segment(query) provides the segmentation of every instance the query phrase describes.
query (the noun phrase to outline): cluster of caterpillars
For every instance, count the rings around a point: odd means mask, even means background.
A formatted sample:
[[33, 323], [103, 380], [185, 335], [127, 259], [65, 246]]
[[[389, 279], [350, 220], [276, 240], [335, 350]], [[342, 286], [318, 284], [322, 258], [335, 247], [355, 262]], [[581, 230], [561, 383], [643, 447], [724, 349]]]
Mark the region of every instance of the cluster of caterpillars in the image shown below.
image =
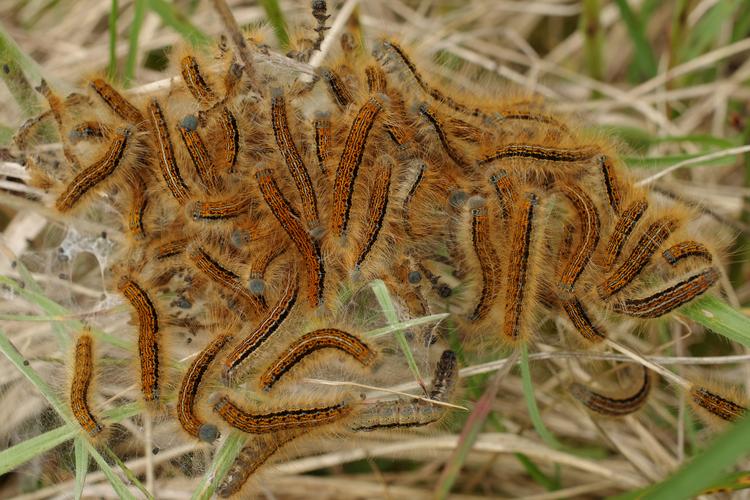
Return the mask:
[[[54, 173], [37, 166], [33, 178], [52, 193], [58, 212], [79, 214], [102, 198], [117, 209], [128, 241], [111, 273], [111, 285], [132, 309], [138, 355], [138, 381], [146, 406], [167, 405], [189, 436], [212, 442], [222, 426], [254, 435], [218, 491], [224, 496], [237, 492], [249, 475], [285, 444], [310, 431], [332, 425], [349, 432], [421, 426], [439, 421], [446, 409], [436, 403], [452, 400], [457, 377], [456, 357], [448, 350], [440, 357], [426, 399], [369, 402], [339, 391], [313, 405], [295, 400], [293, 383], [311, 358], [335, 359], [354, 372], [368, 369], [379, 359], [379, 346], [336, 320], [342, 296], [378, 277], [386, 282], [405, 317], [418, 317], [448, 309], [460, 332], [516, 348], [532, 340], [537, 317], [546, 310], [564, 316], [586, 345], [600, 344], [607, 336], [607, 317], [659, 318], [709, 291], [719, 278], [714, 249], [690, 236], [697, 214], [684, 206], [658, 206], [649, 192], [637, 188], [608, 142], [574, 131], [563, 118], [551, 115], [537, 98], [494, 96], [481, 102], [440, 86], [420, 70], [406, 50], [393, 40], [380, 41], [371, 54], [345, 34], [338, 54], [308, 82], [288, 70], [269, 65], [243, 66], [223, 42], [213, 57], [185, 51], [175, 58], [181, 77], [166, 92], [128, 99], [103, 79], [90, 80], [87, 94], [61, 98], [45, 84], [40, 87], [60, 132], [67, 168]], [[204, 328], [203, 349], [182, 366], [180, 386], [171, 391], [164, 376], [176, 363], [164, 348], [174, 310], [187, 310]], [[88, 395], [95, 359], [90, 332], [82, 332], [76, 344], [70, 407], [83, 428], [94, 437], [104, 423], [92, 413]], [[570, 392], [593, 412], [621, 416], [641, 408], [653, 383], [647, 371], [636, 392], [620, 400], [576, 384]], [[695, 404], [724, 420], [735, 420], [745, 408], [702, 386], [690, 390]], [[238, 388], [276, 396], [243, 401]], [[325, 12], [317, 1], [318, 35], [325, 33]], [[22, 144], [33, 127], [27, 124], [18, 134]], [[304, 62], [310, 50], [292, 53]]]

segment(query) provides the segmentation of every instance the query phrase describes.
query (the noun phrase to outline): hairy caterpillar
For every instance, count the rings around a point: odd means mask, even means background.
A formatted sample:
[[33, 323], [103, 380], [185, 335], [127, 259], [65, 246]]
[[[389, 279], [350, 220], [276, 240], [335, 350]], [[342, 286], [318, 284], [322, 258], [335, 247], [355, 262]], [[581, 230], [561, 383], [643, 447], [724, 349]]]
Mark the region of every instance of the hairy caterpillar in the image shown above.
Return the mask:
[[[696, 212], [637, 188], [608, 141], [581, 131], [575, 119], [556, 116], [538, 100], [510, 98], [500, 92], [480, 99], [444, 84], [405, 46], [393, 41], [354, 48], [351, 37], [317, 66], [305, 66], [304, 50], [290, 52], [291, 76], [266, 63], [242, 67], [236, 62], [274, 56], [259, 38], [250, 37], [234, 50], [223, 46], [211, 61], [206, 54], [179, 53], [177, 65], [181, 77], [139, 99], [101, 80], [90, 84], [96, 113], [66, 116], [67, 99], [49, 99], [50, 113], [84, 165], [103, 164], [96, 172], [74, 167], [72, 154], [57, 172], [43, 172], [58, 192], [71, 191], [59, 208], [61, 212], [111, 199], [122, 220], [111, 228], [132, 234], [114, 256], [115, 265], [139, 269], [123, 291], [136, 313], [143, 399], [177, 401], [177, 419], [189, 435], [210, 441], [222, 420], [241, 429], [271, 434], [266, 451], [242, 455], [252, 472], [288, 442], [284, 433], [341, 420], [341, 429], [360, 430], [419, 427], [443, 418], [445, 407], [410, 400], [346, 406], [271, 404], [262, 393], [252, 411], [227, 398], [201, 419], [193, 412], [207, 387], [244, 382], [285, 396], [305, 388], [298, 365], [315, 351], [333, 347], [323, 342], [304, 345], [289, 340], [291, 330], [310, 320], [318, 331], [332, 330], [343, 314], [350, 320], [383, 321], [362, 289], [361, 275], [386, 281], [401, 320], [447, 310], [456, 326], [456, 341], [469, 353], [478, 346], [530, 347], [550, 329], [538, 319], [568, 318], [562, 324], [590, 343], [602, 344], [625, 316], [644, 322], [673, 312], [713, 290], [720, 277], [721, 248], [705, 243]], [[237, 311], [247, 325], [232, 325], [228, 337], [183, 366], [182, 385], [172, 388], [160, 374], [159, 362], [172, 349], [159, 341], [167, 325], [176, 325], [199, 337], [210, 325], [205, 312], [218, 304]], [[379, 357], [375, 364], [362, 346], [349, 341], [342, 350], [370, 368], [356, 371], [342, 363], [340, 376], [376, 386], [393, 367], [393, 356]], [[617, 398], [578, 387], [577, 393], [589, 406], [623, 415], [646, 401], [651, 382], [646, 380], [632, 398]], [[690, 395], [696, 406], [734, 418], [740, 414], [741, 404], [694, 389]], [[456, 374], [440, 377], [433, 400], [451, 402]], [[441, 326], [423, 335], [443, 343], [447, 328]], [[297, 81], [297, 67], [305, 68], [312, 81]], [[118, 286], [107, 268], [103, 274], [110, 289]], [[122, 131], [128, 131], [128, 145], [120, 146]], [[215, 373], [206, 368], [212, 361], [222, 368]]]

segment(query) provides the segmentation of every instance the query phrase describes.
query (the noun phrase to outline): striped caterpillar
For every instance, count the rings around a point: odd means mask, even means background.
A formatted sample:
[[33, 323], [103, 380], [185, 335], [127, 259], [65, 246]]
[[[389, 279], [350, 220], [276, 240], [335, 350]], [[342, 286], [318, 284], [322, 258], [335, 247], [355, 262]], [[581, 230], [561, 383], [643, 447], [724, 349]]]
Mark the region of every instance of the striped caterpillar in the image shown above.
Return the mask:
[[[480, 343], [517, 349], [534, 343], [541, 314], [558, 316], [587, 346], [603, 343], [618, 319], [649, 320], [664, 317], [714, 289], [720, 277], [720, 251], [694, 232], [700, 213], [677, 203], [663, 205], [654, 194], [636, 186], [613, 146], [603, 139], [589, 137], [536, 102], [498, 97], [481, 102], [438, 84], [396, 40], [380, 40], [371, 51], [346, 51], [331, 57], [307, 86], [278, 70], [238, 66], [242, 48], [221, 50], [212, 64], [201, 54], [180, 54], [179, 75], [168, 91], [133, 99], [99, 78], [88, 83], [92, 98], [101, 109], [96, 120], [66, 112], [66, 102], [44, 89], [71, 158], [81, 158], [56, 178], [54, 208], [62, 214], [97, 203], [94, 192], [115, 199], [122, 231], [132, 233], [115, 265], [136, 270], [121, 281], [110, 281], [131, 306], [138, 333], [139, 384], [144, 401], [175, 405], [174, 415], [188, 435], [211, 443], [222, 427], [265, 436], [271, 455], [243, 453], [245, 463], [263, 463], [294, 434], [332, 425], [358, 432], [427, 426], [443, 418], [446, 408], [407, 399], [359, 406], [348, 398], [321, 405], [294, 405], [291, 396], [311, 370], [313, 356], [349, 375], [377, 382], [393, 360], [379, 356], [358, 327], [345, 332], [336, 321], [352, 295], [366, 282], [380, 278], [389, 285], [398, 309], [410, 318], [448, 309], [467, 349]], [[172, 399], [165, 369], [174, 358], [167, 341], [177, 328], [177, 308], [201, 325], [211, 307], [223, 308], [237, 323], [193, 353]], [[647, 375], [633, 394], [620, 399], [577, 385], [571, 391], [589, 410], [608, 415], [625, 415], [643, 406], [654, 382]], [[690, 394], [695, 404], [727, 421], [745, 412], [743, 405], [695, 388]], [[247, 379], [262, 392], [281, 393], [285, 406], [275, 406], [261, 393], [257, 407], [245, 407], [228, 395]], [[455, 358], [435, 380], [449, 387], [431, 399], [450, 403], [456, 376]], [[222, 395], [211, 411], [195, 411], [212, 394]], [[84, 143], [99, 147], [95, 154], [78, 148]], [[353, 358], [356, 370], [338, 361]], [[178, 295], [171, 310], [162, 303]]]

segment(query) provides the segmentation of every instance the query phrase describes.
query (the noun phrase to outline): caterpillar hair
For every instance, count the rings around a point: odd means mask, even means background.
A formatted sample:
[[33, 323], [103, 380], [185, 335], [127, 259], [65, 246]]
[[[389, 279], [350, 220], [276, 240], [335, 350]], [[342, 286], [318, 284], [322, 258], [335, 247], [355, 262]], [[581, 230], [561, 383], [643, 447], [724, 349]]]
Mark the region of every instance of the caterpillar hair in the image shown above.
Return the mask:
[[375, 351], [364, 342], [350, 333], [335, 328], [326, 328], [313, 331], [304, 335], [287, 347], [283, 353], [268, 367], [260, 377], [260, 384], [265, 391], [269, 391], [282, 377], [307, 357], [322, 349], [334, 349], [349, 355], [363, 365], [367, 366], [371, 364], [375, 357]]
[[641, 409], [647, 400], [652, 386], [652, 380], [648, 368], [643, 367], [643, 380], [635, 392], [624, 397], [613, 397], [593, 391], [582, 384], [574, 383], [569, 389], [571, 394], [579, 401], [590, 410], [601, 415], [615, 417], [619, 417], [631, 414]]
[[93, 346], [93, 339], [89, 329], [84, 329], [76, 339], [72, 382], [70, 388], [70, 405], [74, 416], [81, 426], [90, 436], [94, 437], [102, 431], [102, 426], [92, 412], [89, 399], [94, 367]]

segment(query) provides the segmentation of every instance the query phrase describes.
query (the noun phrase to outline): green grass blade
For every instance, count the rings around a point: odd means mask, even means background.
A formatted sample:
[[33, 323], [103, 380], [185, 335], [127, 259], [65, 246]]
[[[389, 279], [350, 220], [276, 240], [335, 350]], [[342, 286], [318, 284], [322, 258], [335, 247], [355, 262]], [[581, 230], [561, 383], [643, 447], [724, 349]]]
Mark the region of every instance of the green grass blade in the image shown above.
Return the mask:
[[720, 137], [704, 134], [699, 134], [672, 136], [657, 137], [652, 134], [648, 138], [649, 144], [682, 143], [689, 143], [695, 145], [711, 146], [720, 149], [728, 149], [734, 147], [740, 146], [745, 143], [738, 137], [733, 140], [729, 138]]
[[87, 439], [85, 445], [88, 451], [97, 463], [100, 469], [105, 475], [120, 499], [135, 499], [135, 497], [129, 490], [122, 480], [115, 472], [112, 468]]
[[176, 31], [187, 41], [193, 45], [204, 45], [210, 43], [211, 38], [198, 28], [196, 27], [176, 9], [174, 5], [168, 3], [163, 0], [146, 0], [150, 9], [158, 15], [165, 24]]
[[637, 17], [628, 4], [627, 0], [614, 0], [627, 27], [635, 51], [634, 62], [640, 73], [643, 78], [647, 79], [656, 75], [657, 71], [657, 62], [649, 42], [645, 34], [645, 23]]
[[745, 38], [750, 34], [750, 9], [744, 8], [738, 11], [733, 22], [732, 36], [731, 41], [735, 42]]
[[425, 324], [436, 323], [448, 317], [450, 313], [440, 313], [412, 319], [396, 323], [370, 331], [364, 334], [365, 337], [376, 339], [394, 332], [401, 331]]
[[248, 437], [239, 432], [231, 432], [222, 445], [217, 451], [209, 468], [205, 473], [202, 480], [196, 488], [192, 496], [192, 500], [209, 500], [215, 492], [216, 487], [225, 476], [234, 461], [239, 454]]
[[[685, 37], [688, 29], [687, 23], [691, 0], [676, 0], [673, 10], [670, 29], [668, 59], [668, 69], [672, 69], [681, 62], [680, 53], [684, 46]], [[680, 78], [667, 83], [667, 89], [681, 86]], [[674, 119], [675, 115], [675, 111], [672, 107], [668, 105], [670, 114]]]
[[[750, 235], [743, 231], [734, 242], [733, 247], [730, 252], [733, 258], [729, 265], [729, 278], [735, 288], [739, 288], [745, 284], [745, 275], [744, 270], [746, 265], [750, 260]], [[743, 165], [743, 184], [745, 188], [750, 187], [750, 155], [745, 155]], [[746, 121], [741, 137], [742, 144], [750, 144], [750, 121]], [[740, 214], [740, 221], [746, 224], [750, 224], [750, 212], [745, 205]]]
[[9, 340], [4, 331], [0, 330], [0, 350], [5, 356], [21, 373], [42, 395], [57, 413], [68, 423], [73, 424], [73, 421], [67, 410], [60, 401], [55, 393], [31, 366], [23, 356]]
[[657, 136], [642, 128], [626, 126], [619, 126], [609, 125], [607, 126], [594, 127], [594, 131], [603, 133], [607, 135], [613, 135], [627, 143], [634, 151], [645, 151], [651, 146], [657, 144], [672, 143], [677, 144], [684, 143], [701, 146], [704, 149], [714, 148], [719, 149], [727, 149], [740, 146], [746, 143], [740, 134], [730, 137], [719, 137], [707, 134], [697, 134], [670, 136]]
[[532, 423], [536, 431], [545, 443], [552, 448], [557, 449], [563, 449], [564, 447], [546, 427], [543, 421], [535, 398], [529, 363], [528, 348], [525, 343], [520, 346], [520, 367], [524, 396]]
[[514, 453], [514, 455], [524, 468], [527, 474], [535, 481], [549, 491], [555, 491], [561, 489], [561, 484], [558, 464], [556, 464], [555, 471], [555, 475], [551, 477], [544, 473], [538, 465], [525, 455], [520, 453]]
[[41, 72], [38, 67], [18, 46], [2, 25], [0, 23], [0, 69], [0, 75], [15, 100], [23, 111], [25, 118], [37, 113], [41, 106], [40, 97], [29, 80], [36, 82], [41, 80]]
[[[26, 300], [36, 305], [46, 312], [53, 324], [62, 324], [62, 326], [70, 331], [76, 331], [83, 328], [83, 323], [77, 320], [67, 319], [73, 316], [73, 313], [64, 307], [49, 299], [45, 295], [28, 290], [28, 288], [20, 286], [17, 281], [6, 276], [0, 275], [0, 284], [7, 286], [15, 293]], [[114, 346], [124, 349], [131, 349], [132, 343], [120, 338], [97, 329], [92, 328], [92, 332], [97, 339], [107, 342]], [[71, 338], [64, 334], [62, 342], [69, 343]]]
[[134, 17], [131, 26], [129, 36], [129, 44], [124, 75], [124, 81], [126, 85], [130, 85], [135, 77], [138, 58], [139, 38], [140, 33], [147, 8], [147, 0], [134, 0]]
[[731, 23], [736, 16], [735, 15], [738, 5], [738, 0], [722, 0], [714, 5], [693, 27], [688, 30], [686, 42], [680, 55], [682, 61], [688, 61], [702, 54], [709, 49], [719, 38], [725, 28], [727, 21]]
[[109, 39], [109, 61], [107, 73], [108, 78], [112, 81], [116, 81], [118, 76], [117, 73], [117, 56], [116, 52], [117, 34], [117, 25], [119, 10], [118, 0], [111, 0], [111, 7], [108, 21]]
[[106, 448], [107, 455], [114, 463], [118, 465], [128, 480], [132, 484], [149, 500], [153, 500], [154, 496], [149, 492], [137, 477], [115, 453], [108, 448]]
[[[736, 491], [747, 490], [750, 486], [750, 471], [744, 471], [727, 475], [717, 480], [712, 482], [699, 493], [702, 495], [711, 495], [718, 492], [725, 494]], [[622, 494], [612, 498], [612, 500], [638, 500], [644, 498], [654, 490], [657, 486], [655, 485], [650, 487]]]
[[88, 471], [89, 459], [89, 454], [84, 442], [85, 438], [79, 437], [74, 440], [75, 466], [75, 483], [74, 498], [78, 499], [82, 498], [82, 494], [85, 483], [85, 479]]
[[[0, 476], [14, 469], [38, 455], [47, 451], [68, 440], [73, 438], [81, 432], [80, 427], [76, 424], [67, 424], [19, 443], [10, 448], [0, 451]], [[105, 413], [107, 421], [116, 423], [140, 413], [141, 409], [137, 403], [132, 403], [109, 410]]]
[[491, 398], [483, 398], [476, 402], [474, 410], [467, 421], [459, 439], [459, 444], [452, 454], [450, 460], [444, 469], [438, 484], [434, 497], [441, 500], [448, 498], [457, 479], [458, 475], [483, 427], [487, 417], [491, 409], [492, 402], [496, 396], [496, 392], [492, 392]]
[[502, 380], [513, 367], [517, 359], [517, 352], [513, 352], [506, 360], [506, 364], [492, 376], [481, 397], [475, 404], [474, 408], [465, 423], [459, 438], [457, 445], [442, 472], [435, 490], [434, 498], [441, 500], [448, 498], [468, 455], [475, 443], [490, 414]]
[[277, 0], [259, 0], [262, 6], [270, 23], [273, 28], [282, 50], [286, 51], [289, 47], [289, 38], [282, 10]]
[[[399, 323], [399, 320], [389, 292], [385, 284], [382, 280], [373, 280], [370, 284], [386, 319], [390, 326]], [[398, 329], [393, 332], [393, 334], [397, 340], [406, 358], [409, 367], [418, 383], [424, 387], [424, 382], [402, 329]]]
[[[15, 267], [24, 283], [23, 291], [33, 292], [33, 300], [30, 295], [28, 300], [44, 310], [49, 314], [60, 314], [60, 311], [66, 311], [63, 307], [52, 301], [47, 298], [42, 287], [37, 283], [32, 274], [25, 265], [21, 259], [16, 259], [15, 263]], [[58, 322], [53, 322], [52, 328], [56, 335], [60, 344], [61, 348], [65, 349], [69, 347], [70, 343], [70, 339], [66, 332], [65, 325]], [[19, 291], [20, 289], [17, 284], [13, 282], [15, 286], [10, 286], [10, 284], [6, 283], [11, 289], [22, 295]], [[0, 280], [4, 278], [4, 276], [0, 276]]]
[[[541, 485], [546, 489], [552, 491], [560, 488], [559, 480], [548, 476], [530, 459], [526, 456], [520, 453], [513, 454], [519, 461], [530, 477]], [[465, 398], [472, 401], [481, 398], [487, 381], [491, 375], [489, 374], [483, 374], [480, 376], [471, 376], [465, 379]], [[467, 363], [461, 344], [460, 336], [455, 322], [448, 319], [446, 327], [448, 333], [447, 338], [450, 346], [456, 354], [460, 365], [466, 365]], [[496, 432], [507, 432], [507, 429], [499, 415], [492, 411], [487, 418], [487, 424]]]
[[12, 139], [15, 132], [15, 128], [9, 127], [5, 125], [0, 125], [0, 146], [5, 146], [9, 145]]
[[599, 0], [583, 0], [580, 28], [583, 31], [586, 63], [588, 68], [588, 72], [590, 77], [596, 80], [602, 80], [604, 74], [602, 53], [603, 45], [603, 37], [601, 29], [600, 16], [600, 4]]
[[[644, 158], [634, 157], [623, 157], [629, 168], [641, 168], [648, 169], [669, 167], [677, 163], [707, 155], [717, 151], [703, 151], [693, 154], [670, 155], [655, 157], [648, 157]], [[736, 161], [736, 155], [728, 155], [720, 157], [706, 160], [702, 162], [689, 165], [693, 167], [714, 166], [732, 166]]]
[[4, 475], [37, 456], [42, 454], [73, 438], [79, 431], [71, 425], [65, 425], [26, 440], [10, 448], [0, 451], [0, 475]]
[[[26, 360], [10, 341], [2, 330], [0, 330], [0, 350], [8, 359], [22, 374], [30, 382], [31, 382], [63, 420], [73, 428], [78, 429], [78, 424], [73, 420], [68, 411], [60, 401], [55, 393], [31, 366], [26, 364]], [[102, 471], [109, 480], [116, 492], [121, 495], [121, 498], [134, 498], [130, 493], [122, 481], [88, 440], [86, 440], [85, 444], [88, 451], [91, 455], [98, 463]]]
[[710, 330], [726, 337], [731, 340], [750, 348], [750, 318], [735, 309], [715, 296], [704, 296], [681, 308], [679, 312]]
[[719, 437], [707, 448], [703, 452], [698, 454], [678, 471], [666, 480], [656, 485], [640, 491], [632, 492], [615, 497], [619, 500], [632, 499], [683, 499], [692, 498], [708, 488], [721, 482], [727, 468], [733, 466], [736, 462], [750, 453], [748, 445], [750, 441], [750, 415], [741, 420]]

